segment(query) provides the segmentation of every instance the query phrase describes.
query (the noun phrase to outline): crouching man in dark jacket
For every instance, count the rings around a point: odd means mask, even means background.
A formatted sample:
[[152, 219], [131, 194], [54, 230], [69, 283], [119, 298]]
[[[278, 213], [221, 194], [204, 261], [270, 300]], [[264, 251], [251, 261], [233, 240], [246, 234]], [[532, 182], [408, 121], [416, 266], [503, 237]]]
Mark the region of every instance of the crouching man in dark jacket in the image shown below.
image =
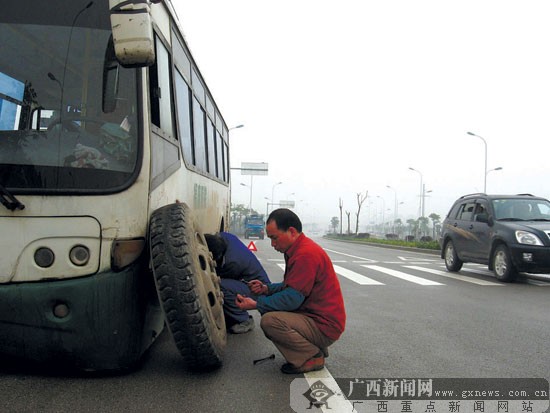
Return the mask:
[[222, 232], [215, 234], [205, 234], [206, 241], [216, 263], [216, 271], [221, 280], [221, 289], [224, 295], [224, 302], [223, 307], [228, 331], [235, 334], [241, 334], [251, 331], [254, 327], [254, 321], [247, 311], [238, 307], [236, 303], [237, 294], [253, 297], [257, 296], [250, 290], [248, 283], [255, 280], [267, 285], [271, 284], [268, 276], [258, 259], [244, 244], [239, 238], [230, 233]]

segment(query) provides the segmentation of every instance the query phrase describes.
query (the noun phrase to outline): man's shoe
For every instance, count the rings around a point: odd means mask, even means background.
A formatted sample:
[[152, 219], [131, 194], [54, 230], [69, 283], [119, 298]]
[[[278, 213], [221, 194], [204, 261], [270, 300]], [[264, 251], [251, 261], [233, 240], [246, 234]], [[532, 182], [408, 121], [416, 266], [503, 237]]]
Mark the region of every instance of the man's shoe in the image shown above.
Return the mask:
[[286, 374], [297, 374], [320, 370], [324, 368], [324, 358], [322, 354], [323, 353], [319, 353], [312, 358], [306, 361], [303, 365], [299, 367], [295, 367], [292, 363], [286, 363], [281, 366], [281, 371]]
[[232, 325], [229, 329], [230, 332], [234, 334], [243, 334], [253, 330], [255, 326], [254, 319], [250, 315], [248, 320], [241, 323], [236, 324]]

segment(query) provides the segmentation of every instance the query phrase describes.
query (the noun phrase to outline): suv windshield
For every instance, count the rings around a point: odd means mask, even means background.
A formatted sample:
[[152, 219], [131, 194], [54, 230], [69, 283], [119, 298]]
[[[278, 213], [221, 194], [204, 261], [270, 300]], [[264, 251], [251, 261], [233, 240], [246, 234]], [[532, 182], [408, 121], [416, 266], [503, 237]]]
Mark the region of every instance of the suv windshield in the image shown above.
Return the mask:
[[0, 183], [14, 193], [59, 192], [63, 193], [107, 191], [119, 190], [128, 184], [137, 168], [138, 150], [136, 70], [122, 68], [116, 63], [112, 46], [108, 3], [103, 1], [63, 1], [35, 1], [31, 7], [27, 2], [5, 2], [0, 19], [0, 37], [3, 41], [0, 56]]
[[493, 208], [495, 212], [495, 219], [500, 220], [550, 220], [550, 202], [543, 199], [526, 199], [504, 198], [502, 199], [496, 199], [492, 200]]

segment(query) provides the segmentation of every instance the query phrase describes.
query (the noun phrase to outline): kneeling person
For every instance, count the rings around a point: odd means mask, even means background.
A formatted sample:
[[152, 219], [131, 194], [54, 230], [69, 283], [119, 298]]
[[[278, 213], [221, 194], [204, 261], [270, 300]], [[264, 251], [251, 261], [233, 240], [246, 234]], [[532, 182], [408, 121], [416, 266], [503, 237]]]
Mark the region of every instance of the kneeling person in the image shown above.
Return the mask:
[[267, 285], [271, 284], [266, 272], [257, 258], [243, 243], [239, 238], [230, 233], [221, 232], [216, 234], [205, 234], [206, 241], [216, 263], [216, 271], [221, 280], [221, 289], [224, 295], [224, 302], [223, 306], [226, 323], [229, 332], [236, 334], [246, 333], [254, 328], [254, 321], [247, 311], [239, 308], [236, 304], [237, 294], [256, 297], [250, 289], [248, 283], [255, 280]]

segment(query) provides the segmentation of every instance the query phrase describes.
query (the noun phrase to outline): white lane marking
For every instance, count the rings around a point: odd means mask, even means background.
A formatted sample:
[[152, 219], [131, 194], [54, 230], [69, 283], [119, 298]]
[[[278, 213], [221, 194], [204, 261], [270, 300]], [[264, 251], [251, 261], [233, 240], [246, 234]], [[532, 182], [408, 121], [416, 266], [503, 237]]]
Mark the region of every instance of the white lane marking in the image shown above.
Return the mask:
[[487, 276], [493, 274], [487, 269], [484, 270], [482, 269], [464, 268], [460, 271], [463, 272], [468, 272], [483, 275]]
[[443, 271], [424, 267], [414, 266], [404, 266], [407, 268], [422, 271], [441, 276], [445, 277], [475, 284], [479, 285], [490, 286], [501, 286], [504, 284], [484, 280], [480, 280], [475, 278], [468, 277], [463, 275], [458, 275]]
[[357, 283], [361, 285], [385, 285], [382, 283], [377, 281], [363, 275], [347, 269], [339, 266], [334, 266], [336, 273]]
[[327, 249], [325, 247], [325, 251], [331, 252], [333, 253], [342, 255], [357, 259], [371, 263], [375, 263], [379, 261], [375, 260], [374, 260], [367, 258], [357, 256], [348, 254], [333, 250]]
[[432, 262], [436, 262], [440, 261], [439, 259], [425, 258], [414, 257], [396, 256], [402, 261], [413, 261]]
[[[369, 278], [365, 276], [360, 274], [338, 266], [334, 266], [335, 271], [336, 273], [345, 277], [361, 285], [384, 285], [384, 284]], [[281, 269], [285, 270], [285, 264], [277, 264]]]
[[423, 285], [445, 285], [443, 284], [429, 280], [399, 271], [387, 268], [374, 265], [362, 265], [363, 267], [377, 271], [408, 281], [418, 284]]
[[335, 394], [330, 397], [330, 403], [329, 401], [330, 408], [326, 405], [322, 405], [320, 410], [325, 413], [336, 412], [351, 412], [355, 411], [354, 407], [348, 399], [343, 394], [336, 381], [326, 367], [320, 370], [304, 373], [304, 376], [307, 382], [310, 387], [319, 380], [334, 392]]

